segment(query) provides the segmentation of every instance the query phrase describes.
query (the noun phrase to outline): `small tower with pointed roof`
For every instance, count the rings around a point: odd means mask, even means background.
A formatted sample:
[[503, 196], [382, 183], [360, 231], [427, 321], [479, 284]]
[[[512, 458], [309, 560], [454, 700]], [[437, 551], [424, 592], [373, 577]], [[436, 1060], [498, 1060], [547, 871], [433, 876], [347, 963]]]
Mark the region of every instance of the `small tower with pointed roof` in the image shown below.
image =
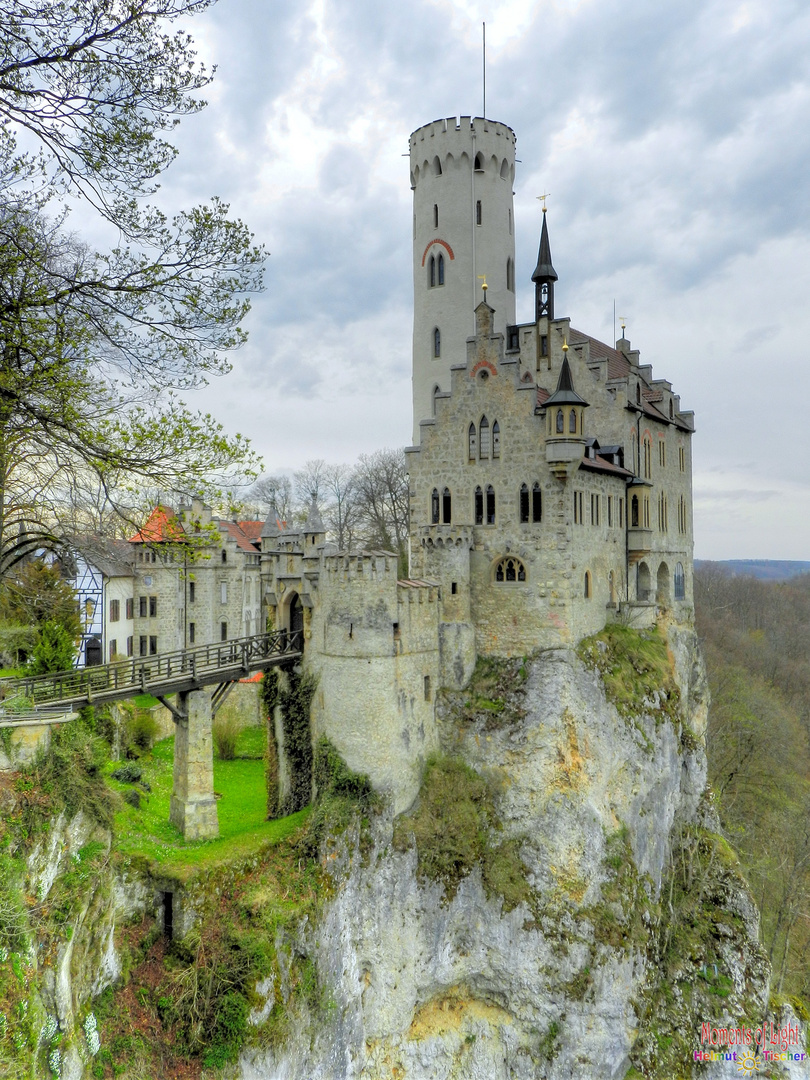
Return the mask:
[[545, 402], [546, 414], [546, 461], [553, 466], [561, 466], [564, 472], [569, 463], [581, 461], [585, 444], [584, 425], [584, 410], [589, 404], [575, 391], [568, 356], [568, 345], [564, 342], [563, 347], [564, 357], [556, 389]]
[[537, 264], [532, 275], [532, 280], [535, 284], [535, 322], [543, 318], [554, 319], [554, 283], [558, 280], [558, 276], [553, 266], [550, 248], [546, 214], [546, 208], [544, 205], [541, 236]]

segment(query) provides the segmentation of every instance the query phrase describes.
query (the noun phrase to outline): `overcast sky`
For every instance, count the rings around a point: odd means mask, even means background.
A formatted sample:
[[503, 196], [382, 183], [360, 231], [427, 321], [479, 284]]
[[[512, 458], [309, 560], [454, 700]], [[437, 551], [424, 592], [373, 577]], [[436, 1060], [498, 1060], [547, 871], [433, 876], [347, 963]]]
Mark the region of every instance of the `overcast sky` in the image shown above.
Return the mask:
[[696, 557], [810, 559], [810, 438], [807, 420], [810, 367], [810, 5], [800, 0], [493, 0], [488, 4], [470, 0], [223, 0], [189, 24], [202, 59], [219, 66], [206, 111], [185, 121], [177, 139], [182, 153], [162, 183], [166, 204], [186, 205], [220, 194], [269, 249], [265, 293], [254, 300], [249, 345], [234, 357], [234, 371], [189, 400], [252, 439], [270, 472], [294, 470], [313, 457], [352, 463], [359, 453], [410, 442], [412, 291], [408, 136], [435, 118], [481, 113], [481, 21], [487, 21], [487, 116], [510, 125], [517, 134], [516, 214], [518, 319], [531, 319], [540, 213], [536, 195], [546, 190], [557, 286], [556, 312], [595, 337], [612, 341], [614, 301], [653, 376], [671, 380], [684, 408], [695, 410], [694, 468]]

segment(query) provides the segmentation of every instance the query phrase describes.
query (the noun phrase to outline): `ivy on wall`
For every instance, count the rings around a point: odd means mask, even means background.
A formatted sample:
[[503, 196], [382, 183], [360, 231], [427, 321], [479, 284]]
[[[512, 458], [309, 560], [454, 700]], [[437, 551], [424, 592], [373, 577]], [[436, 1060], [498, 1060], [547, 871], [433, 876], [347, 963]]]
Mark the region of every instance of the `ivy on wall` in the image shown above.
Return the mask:
[[317, 684], [317, 676], [309, 672], [291, 671], [288, 676], [288, 688], [280, 691], [279, 695], [282, 717], [283, 743], [289, 770], [289, 790], [281, 808], [284, 815], [290, 814], [302, 809], [310, 803], [312, 795], [313, 750], [310, 723], [310, 708]]
[[279, 758], [275, 724], [275, 709], [279, 699], [279, 672], [277, 668], [269, 668], [264, 673], [261, 686], [261, 698], [264, 706], [267, 728], [267, 735], [265, 757], [265, 773], [267, 798], [266, 807], [268, 821], [279, 816], [279, 800], [280, 796], [279, 779]]

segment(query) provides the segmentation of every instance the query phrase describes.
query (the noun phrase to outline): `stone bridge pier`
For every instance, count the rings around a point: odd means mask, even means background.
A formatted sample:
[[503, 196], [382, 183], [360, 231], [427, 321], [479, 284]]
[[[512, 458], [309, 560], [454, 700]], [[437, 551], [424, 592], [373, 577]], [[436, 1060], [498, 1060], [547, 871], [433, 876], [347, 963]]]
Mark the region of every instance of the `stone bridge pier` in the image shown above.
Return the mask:
[[178, 693], [175, 706], [171, 709], [176, 723], [173, 770], [173, 787], [170, 805], [170, 822], [182, 831], [185, 840], [215, 839], [219, 834], [217, 809], [214, 795], [213, 776], [212, 697], [205, 689]]

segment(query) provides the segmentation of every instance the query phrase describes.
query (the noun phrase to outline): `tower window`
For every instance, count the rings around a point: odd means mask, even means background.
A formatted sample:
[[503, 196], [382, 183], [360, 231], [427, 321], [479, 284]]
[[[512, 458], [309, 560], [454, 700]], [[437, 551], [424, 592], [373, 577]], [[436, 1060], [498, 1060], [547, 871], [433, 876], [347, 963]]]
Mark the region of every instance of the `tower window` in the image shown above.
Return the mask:
[[438, 205], [434, 203], [433, 212], [433, 223], [435, 228], [437, 228], [439, 223], [439, 214]]
[[495, 524], [496, 511], [495, 510], [495, 493], [492, 486], [488, 484], [486, 491], [486, 512], [487, 524], [491, 525]]
[[590, 571], [586, 571], [584, 577], [584, 598], [589, 599], [592, 597], [592, 587], [591, 576]]
[[436, 260], [434, 256], [431, 256], [429, 260], [429, 275], [428, 273], [429, 281], [429, 287], [433, 288], [436, 284]]
[[639, 525], [639, 505], [638, 496], [634, 494], [631, 500], [631, 527], [636, 529]]
[[539, 483], [535, 483], [532, 492], [532, 522], [539, 523], [542, 519], [542, 495]]
[[486, 416], [483, 416], [480, 422], [479, 429], [479, 450], [481, 460], [489, 459], [490, 455], [490, 426]]
[[556, 433], [560, 434], [564, 434], [564, 415], [562, 410], [558, 408], [556, 416]]
[[445, 524], [451, 524], [451, 494], [448, 488], [444, 488], [442, 496], [442, 522]]
[[440, 160], [438, 156], [435, 156], [433, 162], [433, 171], [434, 175], [442, 175], [442, 168]]
[[484, 509], [483, 493], [480, 486], [475, 488], [474, 499], [474, 521], [477, 526], [483, 524], [483, 515]]
[[468, 430], [468, 459], [472, 462], [477, 459], [477, 434], [475, 424], [471, 423]]
[[514, 292], [515, 288], [514, 283], [514, 266], [511, 257], [508, 257], [506, 265], [506, 286], [508, 291]]
[[685, 472], [685, 451], [682, 445], [679, 449], [679, 468], [680, 472]]
[[432, 414], [435, 418], [437, 411], [437, 398], [441, 392], [439, 386], [435, 385], [433, 390], [432, 401]]
[[476, 225], [479, 226], [482, 224], [482, 204], [481, 200], [476, 200]]
[[227, 641], [228, 637], [228, 625], [226, 621], [222, 621], [220, 625], [220, 629], [221, 641]]
[[444, 274], [444, 261], [443, 254], [440, 253], [438, 258], [437, 271], [438, 285], [440, 286], [444, 285], [445, 281]]
[[500, 455], [500, 430], [498, 422], [494, 421], [492, 429], [492, 459], [499, 459]]
[[434, 328], [433, 335], [433, 354], [434, 358], [439, 358], [441, 355], [441, 334], [439, 328]]
[[434, 488], [431, 497], [431, 524], [438, 524], [439, 520], [439, 495], [438, 490]]
[[528, 523], [529, 519], [529, 491], [528, 487], [525, 483], [521, 485], [519, 499], [519, 517], [520, 523]]
[[649, 436], [645, 436], [643, 442], [643, 451], [644, 477], [648, 479], [651, 477], [651, 461], [652, 457], [651, 448], [651, 440]]
[[569, 416], [569, 433], [576, 434], [577, 430], [577, 420], [576, 409], [571, 409]]
[[474, 165], [474, 170], [477, 172], [483, 171], [483, 159], [480, 152], [476, 154]]

